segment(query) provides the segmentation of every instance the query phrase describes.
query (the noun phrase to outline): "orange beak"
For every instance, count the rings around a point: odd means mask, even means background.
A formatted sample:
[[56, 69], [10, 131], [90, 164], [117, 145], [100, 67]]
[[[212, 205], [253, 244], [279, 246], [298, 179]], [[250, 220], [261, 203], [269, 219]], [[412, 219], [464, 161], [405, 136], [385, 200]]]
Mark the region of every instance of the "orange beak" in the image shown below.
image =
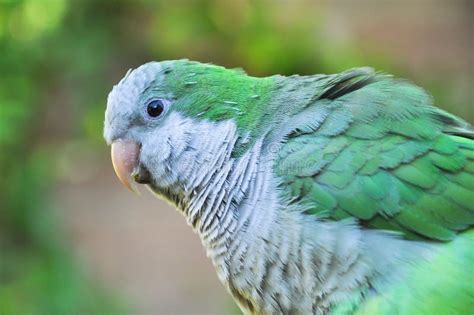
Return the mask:
[[140, 152], [140, 145], [134, 141], [128, 140], [124, 140], [120, 139], [113, 142], [111, 146], [111, 156], [114, 169], [117, 176], [124, 186], [125, 186], [130, 190], [136, 193], [138, 192], [134, 185], [132, 183], [132, 178], [135, 174], [138, 165]]

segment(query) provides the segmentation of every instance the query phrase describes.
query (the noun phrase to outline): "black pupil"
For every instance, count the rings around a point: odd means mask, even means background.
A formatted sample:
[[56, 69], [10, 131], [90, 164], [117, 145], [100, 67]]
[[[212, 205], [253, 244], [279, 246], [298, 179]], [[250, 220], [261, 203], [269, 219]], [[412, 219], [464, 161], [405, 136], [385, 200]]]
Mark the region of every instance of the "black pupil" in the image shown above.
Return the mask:
[[158, 117], [162, 113], [164, 108], [163, 104], [161, 100], [154, 100], [147, 104], [147, 113], [152, 117]]

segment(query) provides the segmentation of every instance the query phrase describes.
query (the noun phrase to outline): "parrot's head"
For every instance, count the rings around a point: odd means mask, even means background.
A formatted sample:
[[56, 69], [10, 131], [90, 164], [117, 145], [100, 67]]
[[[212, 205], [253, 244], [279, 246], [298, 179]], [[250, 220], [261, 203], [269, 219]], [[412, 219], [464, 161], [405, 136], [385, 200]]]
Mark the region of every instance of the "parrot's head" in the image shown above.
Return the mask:
[[246, 134], [245, 128], [238, 127], [250, 122], [246, 117], [257, 117], [253, 114], [247, 115], [246, 110], [262, 98], [254, 96], [265, 80], [247, 76], [242, 70], [228, 70], [222, 67], [183, 60], [175, 61], [150, 62], [128, 72], [109, 94], [105, 116], [104, 138], [111, 147], [112, 160], [116, 174], [124, 185], [131, 189], [133, 181], [148, 184], [155, 190], [164, 194], [174, 189], [185, 189], [190, 186], [200, 172], [211, 172], [212, 164], [224, 146], [229, 146]]

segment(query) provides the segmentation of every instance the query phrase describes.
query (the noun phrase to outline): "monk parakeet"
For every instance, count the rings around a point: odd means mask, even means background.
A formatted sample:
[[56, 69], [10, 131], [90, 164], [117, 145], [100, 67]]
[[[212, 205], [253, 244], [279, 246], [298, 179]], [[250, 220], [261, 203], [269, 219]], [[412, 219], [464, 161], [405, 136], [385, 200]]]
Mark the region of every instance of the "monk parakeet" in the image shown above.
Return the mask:
[[152, 191], [175, 206], [199, 235], [220, 279], [245, 314], [474, 314], [474, 130], [467, 122], [432, 105], [432, 99], [424, 90], [411, 83], [363, 67], [332, 75], [251, 77], [243, 71], [185, 60], [148, 63], [128, 72], [109, 94], [105, 116], [104, 136], [112, 151], [112, 159], [118, 178], [130, 188], [133, 181], [147, 185]]

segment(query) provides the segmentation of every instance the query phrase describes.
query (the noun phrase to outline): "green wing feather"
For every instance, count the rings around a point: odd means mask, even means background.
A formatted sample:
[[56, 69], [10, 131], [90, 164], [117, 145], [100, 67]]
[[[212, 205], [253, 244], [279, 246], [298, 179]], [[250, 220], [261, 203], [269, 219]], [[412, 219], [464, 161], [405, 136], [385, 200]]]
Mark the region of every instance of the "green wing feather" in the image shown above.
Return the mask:
[[466, 122], [431, 105], [431, 98], [420, 88], [412, 84], [364, 69], [357, 69], [331, 77], [323, 91], [317, 94], [298, 115], [304, 118], [304, 113], [325, 113], [324, 117], [315, 117], [315, 123], [306, 117], [289, 133], [279, 153], [275, 168], [280, 179], [282, 188], [294, 202], [304, 202], [308, 207], [308, 212], [336, 220], [352, 217], [358, 218], [368, 227], [401, 231], [408, 237], [421, 237], [439, 240], [452, 240], [458, 232], [466, 229], [474, 223], [474, 131]]

